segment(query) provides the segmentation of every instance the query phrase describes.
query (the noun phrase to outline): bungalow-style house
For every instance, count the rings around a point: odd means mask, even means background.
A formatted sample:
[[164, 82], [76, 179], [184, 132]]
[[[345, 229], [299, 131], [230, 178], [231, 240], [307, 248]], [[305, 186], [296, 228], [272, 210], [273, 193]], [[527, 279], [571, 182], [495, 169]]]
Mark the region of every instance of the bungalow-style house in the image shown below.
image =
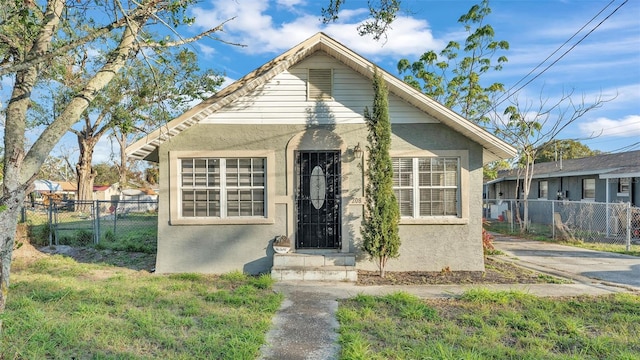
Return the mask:
[[[533, 178], [528, 199], [583, 201], [591, 201], [611, 203], [618, 202], [629, 202], [634, 206], [640, 206], [640, 150], [627, 152], [599, 155], [589, 157], [534, 164], [533, 171]], [[517, 175], [515, 169], [499, 172], [497, 179], [485, 183], [485, 194], [488, 199], [515, 199], [522, 198], [522, 184], [516, 191], [516, 183]]]
[[[374, 96], [372, 82], [375, 65], [323, 33], [318, 33], [242, 78], [127, 148], [128, 157], [160, 163], [157, 273], [186, 272], [221, 273], [236, 270], [254, 274], [268, 272], [283, 280], [296, 273], [306, 279], [320, 279], [307, 269], [326, 265], [330, 272], [351, 268], [376, 270], [377, 264], [360, 251], [368, 132], [363, 115], [365, 107], [371, 108]], [[395, 190], [401, 211], [400, 234], [402, 241], [400, 257], [387, 263], [387, 271], [485, 270], [481, 237], [482, 209], [482, 165], [491, 161], [515, 156], [515, 150], [509, 145], [388, 73], [379, 69], [389, 89], [389, 109], [392, 126], [391, 155], [393, 159]], [[291, 241], [289, 254], [274, 254], [273, 241], [277, 238]], [[354, 279], [348, 273], [342, 279]]]

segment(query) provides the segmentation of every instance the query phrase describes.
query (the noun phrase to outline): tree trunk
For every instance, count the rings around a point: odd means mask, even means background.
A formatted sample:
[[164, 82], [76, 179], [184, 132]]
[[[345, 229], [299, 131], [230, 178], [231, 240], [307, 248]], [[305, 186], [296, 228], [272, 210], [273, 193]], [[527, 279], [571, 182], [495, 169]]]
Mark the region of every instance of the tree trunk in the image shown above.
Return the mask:
[[78, 141], [80, 153], [78, 162], [76, 165], [78, 195], [77, 199], [80, 201], [76, 207], [76, 211], [85, 212], [89, 211], [90, 207], [88, 202], [93, 200], [93, 190], [94, 180], [97, 174], [92, 167], [92, 159], [94, 150], [98, 140], [94, 137], [87, 139], [78, 136]]
[[[18, 187], [9, 191], [5, 185], [4, 193], [0, 201], [0, 295], [0, 314], [4, 313], [9, 287], [9, 279], [12, 255], [18, 220], [18, 217], [22, 209], [25, 196], [25, 191], [23, 187]], [[0, 317], [0, 338], [2, 331], [2, 317]], [[4, 182], [7, 183], [6, 177]]]
[[126, 134], [122, 133], [120, 134], [116, 133], [114, 136], [119, 144], [120, 152], [120, 163], [121, 164], [117, 165], [119, 180], [119, 184], [121, 188], [125, 188], [127, 184], [127, 174], [128, 170], [126, 152], [125, 153], [126, 145]]

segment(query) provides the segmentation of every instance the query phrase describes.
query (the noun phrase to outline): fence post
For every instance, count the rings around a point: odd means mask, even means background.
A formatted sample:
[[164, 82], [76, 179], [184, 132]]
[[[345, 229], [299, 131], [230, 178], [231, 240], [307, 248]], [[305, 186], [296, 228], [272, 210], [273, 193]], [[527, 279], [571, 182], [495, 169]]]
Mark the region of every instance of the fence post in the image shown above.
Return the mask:
[[53, 226], [52, 209], [52, 205], [50, 200], [48, 208], [48, 215], [49, 235], [49, 246], [50, 248], [53, 244]]
[[556, 238], [555, 233], [555, 201], [553, 200], [551, 200], [551, 209], [552, 209], [551, 213], [551, 217], [552, 221], [551, 220], [552, 232], [552, 239], [556, 240], [554, 239]]
[[631, 249], [631, 204], [629, 201], [627, 204], [627, 209], [626, 234], [626, 251], [630, 251]]
[[512, 233], [514, 232], [515, 215], [515, 211], [519, 211], [514, 207], [518, 205], [517, 204], [514, 199], [510, 201], [511, 208], [511, 212], [509, 221], [511, 234]]
[[[606, 236], [609, 237], [611, 236], [611, 224], [610, 205], [608, 199], [607, 197], [606, 209], [605, 215], [606, 217], [605, 222], [606, 220]], [[607, 191], [607, 196], [608, 198], [608, 189]]]
[[113, 229], [114, 237], [116, 236], [117, 230], [117, 221], [118, 215], [119, 199], [116, 203], [115, 208], [113, 214], [114, 218]]
[[59, 225], [58, 227], [59, 221], [59, 213], [57, 207], [52, 204], [52, 216], [54, 225], [54, 229], [55, 245], [57, 246], [61, 245], [59, 243]]
[[98, 200], [94, 200], [95, 208], [95, 217], [94, 221], [95, 225], [95, 232], [94, 243], [97, 244], [99, 243], [100, 235], [100, 205]]

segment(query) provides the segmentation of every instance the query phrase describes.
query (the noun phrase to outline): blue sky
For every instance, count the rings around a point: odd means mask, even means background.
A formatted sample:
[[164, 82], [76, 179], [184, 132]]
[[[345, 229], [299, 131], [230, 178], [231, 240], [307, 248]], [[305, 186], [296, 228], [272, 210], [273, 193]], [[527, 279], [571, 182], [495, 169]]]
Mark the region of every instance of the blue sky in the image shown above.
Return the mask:
[[[573, 100], [590, 102], [598, 95], [615, 99], [589, 113], [561, 134], [560, 138], [577, 138], [593, 149], [609, 152], [640, 150], [640, 0], [608, 0], [494, 0], [489, 3], [493, 13], [485, 20], [495, 29], [495, 40], [507, 40], [511, 47], [505, 54], [509, 60], [502, 70], [484, 78], [488, 82], [502, 82], [508, 90], [566, 42], [563, 47], [533, 74], [538, 73], [571, 47], [575, 45], [566, 55], [516, 94], [521, 103], [529, 101], [536, 103], [542, 98], [551, 103], [564, 92], [574, 91]], [[338, 22], [326, 25], [320, 21], [320, 11], [330, 0], [202, 0], [191, 10], [197, 21], [183, 35], [193, 35], [235, 16], [217, 36], [224, 41], [246, 45], [238, 47], [211, 40], [202, 41], [192, 47], [200, 53], [201, 65], [225, 73], [229, 82], [236, 80], [319, 31], [324, 32], [400, 78], [396, 68], [398, 60], [405, 58], [412, 62], [427, 50], [439, 51], [451, 40], [463, 42], [466, 35], [458, 18], [481, 0], [402, 0], [402, 11], [389, 32], [386, 41], [376, 41], [369, 37], [359, 37], [356, 29], [367, 13], [367, 0], [347, 0]], [[113, 149], [106, 136], [97, 147], [93, 162], [107, 161]], [[77, 144], [73, 136], [67, 135], [56, 150], [69, 152]], [[601, 134], [597, 138], [585, 140], [593, 134]], [[530, 75], [515, 88], [532, 79]], [[585, 25], [584, 29], [568, 42], [571, 37]], [[583, 41], [579, 40], [592, 31]]]

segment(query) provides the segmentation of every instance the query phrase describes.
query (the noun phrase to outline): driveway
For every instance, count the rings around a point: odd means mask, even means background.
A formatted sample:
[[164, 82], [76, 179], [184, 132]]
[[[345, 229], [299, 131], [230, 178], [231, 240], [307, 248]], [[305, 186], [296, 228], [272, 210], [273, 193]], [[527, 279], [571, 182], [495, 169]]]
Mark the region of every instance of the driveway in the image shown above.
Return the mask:
[[631, 290], [640, 291], [640, 257], [584, 249], [562, 245], [494, 234], [494, 245], [513, 259], [517, 259], [519, 264], [537, 270], [571, 278], [577, 281], [586, 282], [596, 282], [623, 287]]

